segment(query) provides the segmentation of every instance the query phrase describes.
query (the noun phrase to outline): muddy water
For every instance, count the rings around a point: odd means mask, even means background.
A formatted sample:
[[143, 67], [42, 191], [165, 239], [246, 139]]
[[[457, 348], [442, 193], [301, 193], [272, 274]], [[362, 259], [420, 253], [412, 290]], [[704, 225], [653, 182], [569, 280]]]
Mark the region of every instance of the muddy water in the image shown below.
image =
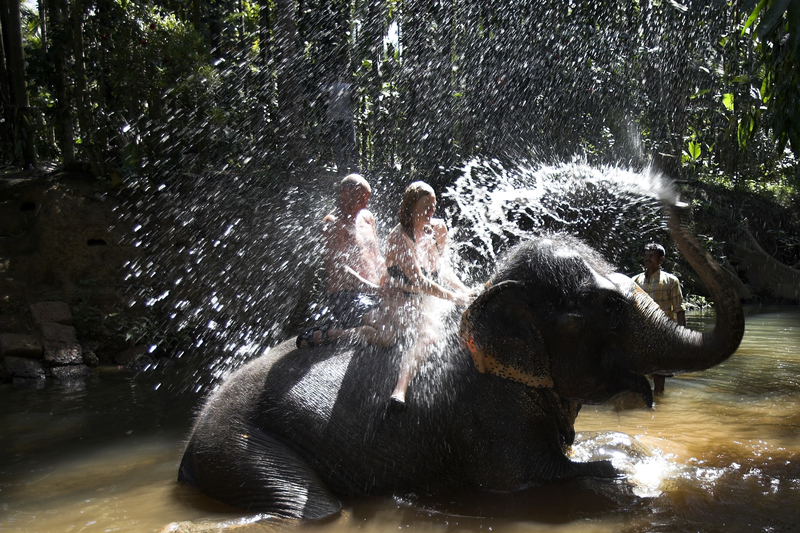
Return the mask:
[[[327, 532], [409, 530], [438, 531], [553, 532], [750, 531], [780, 532], [800, 529], [800, 308], [749, 308], [743, 344], [732, 358], [713, 370], [667, 379], [667, 390], [652, 410], [641, 408], [635, 398], [619, 398], [609, 405], [584, 407], [575, 426], [580, 435], [572, 453], [578, 459], [609, 457], [625, 476], [619, 482], [586, 481], [542, 485], [516, 494], [453, 494], [404, 500], [384, 498], [346, 500], [343, 514], [323, 524], [278, 523], [219, 505], [175, 483], [190, 411], [197, 398], [171, 392], [153, 376], [135, 376], [109, 369], [82, 385], [26, 391], [0, 385], [0, 531], [7, 532], [149, 531], [176, 530], [178, 523], [186, 531], [304, 531]], [[694, 330], [706, 327], [709, 317], [690, 314], [687, 321]]]

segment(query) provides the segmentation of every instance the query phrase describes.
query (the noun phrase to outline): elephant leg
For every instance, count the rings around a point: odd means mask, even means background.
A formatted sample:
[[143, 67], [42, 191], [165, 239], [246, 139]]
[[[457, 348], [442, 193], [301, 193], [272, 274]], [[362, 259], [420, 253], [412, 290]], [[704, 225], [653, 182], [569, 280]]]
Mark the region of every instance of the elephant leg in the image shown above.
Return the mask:
[[575, 477], [580, 478], [594, 477], [595, 478], [615, 479], [620, 477], [620, 473], [616, 471], [611, 462], [606, 460], [601, 461], [579, 462], [574, 462], [570, 461], [570, 465], [568, 468], [564, 477], [569, 478]]
[[179, 470], [179, 480], [197, 486], [204, 494], [233, 506], [282, 518], [295, 518], [312, 520], [321, 519], [341, 511], [341, 502], [331, 493], [317, 473], [301, 458], [285, 444], [260, 429], [252, 428], [248, 431], [237, 433], [212, 450], [204, 453], [203, 446], [195, 442], [196, 436], [188, 446]]
[[582, 462], [573, 462], [561, 452], [560, 447], [553, 445], [540, 449], [538, 453], [531, 456], [531, 463], [534, 467], [535, 477], [540, 480], [554, 480], [578, 478], [596, 478], [613, 479], [621, 477], [609, 460]]
[[648, 380], [644, 376], [631, 373], [627, 373], [624, 375], [625, 381], [625, 385], [627, 389], [639, 395], [649, 409], [653, 407], [653, 392]]

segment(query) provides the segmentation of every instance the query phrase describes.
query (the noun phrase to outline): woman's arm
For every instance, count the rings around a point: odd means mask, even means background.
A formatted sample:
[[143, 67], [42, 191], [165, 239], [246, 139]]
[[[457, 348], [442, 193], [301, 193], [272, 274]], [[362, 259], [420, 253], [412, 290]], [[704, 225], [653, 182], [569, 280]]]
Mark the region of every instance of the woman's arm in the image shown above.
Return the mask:
[[448, 231], [444, 221], [440, 219], [433, 219], [431, 224], [433, 228], [436, 245], [439, 256], [436, 262], [439, 274], [439, 278], [452, 288], [459, 292], [469, 292], [470, 290], [459, 278], [451, 266], [446, 253], [446, 249], [448, 236]]
[[390, 235], [387, 250], [386, 259], [387, 265], [397, 265], [409, 281], [411, 289], [423, 293], [458, 303], [464, 303], [468, 300], [464, 295], [449, 290], [425, 276], [416, 260], [414, 244], [401, 228], [397, 227]]

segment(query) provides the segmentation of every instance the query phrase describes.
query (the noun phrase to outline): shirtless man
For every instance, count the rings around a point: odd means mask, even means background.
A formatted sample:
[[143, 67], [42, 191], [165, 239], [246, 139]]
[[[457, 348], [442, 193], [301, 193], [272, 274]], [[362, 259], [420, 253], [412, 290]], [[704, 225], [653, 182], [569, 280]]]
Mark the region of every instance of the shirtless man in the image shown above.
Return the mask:
[[301, 347], [318, 345], [346, 335], [353, 339], [362, 338], [368, 342], [373, 341], [377, 334], [374, 328], [363, 324], [362, 317], [380, 304], [377, 295], [386, 273], [385, 261], [379, 250], [374, 217], [366, 207], [371, 194], [371, 187], [363, 177], [357, 174], [349, 174], [339, 184], [336, 206], [322, 221], [323, 257], [327, 275], [327, 288], [330, 308], [336, 328], [329, 325], [306, 331], [298, 337], [297, 346]]
[[333, 294], [344, 291], [375, 293], [385, 273], [385, 263], [379, 249], [374, 218], [372, 214], [366, 207], [371, 195], [371, 187], [363, 177], [357, 174], [349, 174], [339, 183], [336, 207], [322, 221], [322, 231], [328, 293]]

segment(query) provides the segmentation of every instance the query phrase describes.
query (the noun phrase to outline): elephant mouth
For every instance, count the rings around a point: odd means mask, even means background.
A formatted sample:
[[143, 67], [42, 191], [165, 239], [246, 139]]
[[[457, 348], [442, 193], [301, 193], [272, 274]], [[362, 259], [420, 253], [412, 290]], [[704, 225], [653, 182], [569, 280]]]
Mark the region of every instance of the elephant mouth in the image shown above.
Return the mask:
[[644, 403], [648, 408], [652, 408], [654, 399], [653, 390], [647, 377], [642, 374], [638, 374], [625, 370], [617, 370], [613, 381], [614, 385], [609, 385], [613, 380], [603, 380], [604, 386], [595, 389], [591, 392], [583, 391], [583, 393], [571, 394], [567, 391], [559, 390], [558, 382], [556, 382], [556, 391], [560, 394], [582, 404], [603, 404], [622, 394], [629, 393], [633, 393], [640, 397]]

